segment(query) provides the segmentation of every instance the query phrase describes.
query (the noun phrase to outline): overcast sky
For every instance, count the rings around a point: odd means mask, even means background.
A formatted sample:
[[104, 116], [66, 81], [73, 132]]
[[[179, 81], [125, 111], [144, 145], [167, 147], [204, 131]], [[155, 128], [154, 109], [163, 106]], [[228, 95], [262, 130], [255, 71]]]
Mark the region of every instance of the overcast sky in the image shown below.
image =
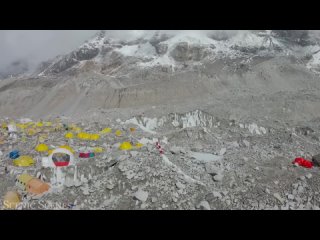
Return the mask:
[[0, 69], [13, 62], [20, 59], [28, 59], [31, 64], [46, 60], [59, 54], [65, 53], [77, 47], [86, 40], [95, 34], [98, 31], [90, 30], [58, 30], [54, 31], [46, 30], [0, 30]]

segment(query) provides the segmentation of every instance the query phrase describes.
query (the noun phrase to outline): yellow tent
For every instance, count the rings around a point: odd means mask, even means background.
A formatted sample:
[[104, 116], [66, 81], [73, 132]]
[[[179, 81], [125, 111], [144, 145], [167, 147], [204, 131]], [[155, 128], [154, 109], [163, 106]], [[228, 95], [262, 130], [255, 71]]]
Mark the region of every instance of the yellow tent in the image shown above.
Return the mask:
[[74, 149], [69, 146], [65, 145], [61, 146], [58, 148], [63, 148], [68, 150], [74, 154], [75, 153]]
[[21, 129], [24, 129], [28, 126], [25, 124], [19, 123], [15, 125], [17, 126], [17, 127]]
[[142, 143], [136, 143], [136, 148], [140, 148], [144, 145]]
[[37, 145], [35, 149], [36, 151], [40, 152], [44, 152], [48, 151], [48, 146], [47, 145], [42, 143], [42, 144]]
[[100, 135], [98, 134], [91, 134], [90, 136], [90, 140], [96, 141], [100, 139]]
[[121, 136], [122, 134], [123, 133], [119, 130], [116, 130], [115, 135], [117, 136]]
[[96, 153], [101, 153], [105, 150], [101, 147], [95, 147], [93, 151]]
[[106, 128], [101, 131], [99, 132], [102, 134], [110, 133], [112, 131], [111, 128]]
[[4, 129], [6, 129], [8, 127], [6, 123], [2, 123], [1, 127]]
[[89, 133], [81, 132], [79, 133], [78, 133], [77, 137], [80, 139], [85, 140], [89, 140], [91, 136]]
[[70, 139], [74, 138], [74, 136], [72, 132], [69, 132], [65, 134], [65, 138]]
[[47, 127], [51, 127], [52, 126], [52, 122], [44, 122], [44, 125]]
[[28, 136], [32, 136], [36, 134], [36, 130], [33, 128], [29, 128], [31, 129], [27, 129], [27, 131], [26, 131]]
[[41, 122], [37, 122], [36, 125], [38, 127], [43, 127], [43, 123]]
[[19, 158], [14, 160], [13, 162], [15, 166], [26, 167], [30, 166], [34, 164], [34, 161], [32, 157], [28, 156], [20, 156]]
[[127, 142], [123, 142], [120, 146], [119, 149], [122, 150], [131, 150], [132, 148], [132, 147], [131, 143]]

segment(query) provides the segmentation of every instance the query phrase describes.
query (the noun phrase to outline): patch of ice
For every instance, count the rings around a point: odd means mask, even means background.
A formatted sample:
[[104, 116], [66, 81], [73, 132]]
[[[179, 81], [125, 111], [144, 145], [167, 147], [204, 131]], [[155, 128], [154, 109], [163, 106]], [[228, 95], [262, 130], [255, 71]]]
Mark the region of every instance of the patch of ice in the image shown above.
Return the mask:
[[320, 51], [318, 52], [312, 56], [312, 58], [307, 64], [307, 68], [311, 69], [316, 68], [318, 68], [320, 65]]
[[117, 51], [126, 56], [133, 56], [138, 49], [138, 45], [134, 45], [128, 46], [130, 45], [126, 45], [121, 48], [117, 50]]
[[210, 38], [203, 34], [192, 31], [185, 31], [163, 42], [167, 44], [168, 44], [169, 48], [168, 50], [170, 51], [177, 43], [182, 42], [186, 42], [190, 44], [204, 44], [211, 45], [209, 44], [214, 44], [218, 41], [216, 41]]
[[162, 66], [171, 66], [172, 70], [174, 71], [176, 64], [174, 60], [167, 54], [164, 55], [147, 62], [143, 62], [139, 63], [139, 66], [144, 67], [151, 67], [159, 65]]
[[157, 127], [162, 126], [166, 122], [166, 118], [165, 117], [159, 118], [161, 119], [154, 118], [150, 118], [144, 117], [139, 120], [135, 117], [133, 118], [128, 120], [123, 123], [124, 124], [134, 124], [138, 126], [144, 131], [148, 132], [152, 134], [156, 134], [156, 132], [154, 131]]
[[25, 123], [32, 122], [32, 120], [28, 118], [22, 118], [24, 119], [20, 119], [20, 122], [24, 124]]
[[153, 140], [151, 140], [147, 138], [143, 138], [139, 140], [139, 142], [145, 145], [148, 144], [154, 144], [158, 141], [154, 138]]
[[117, 50], [117, 51], [126, 56], [130, 56], [143, 57], [143, 58], [148, 57], [152, 57], [156, 55], [156, 52], [154, 47], [148, 42], [147, 43], [139, 45], [130, 45], [132, 46], [126, 45], [124, 46]]
[[197, 183], [201, 185], [205, 185], [203, 183], [199, 181], [194, 179], [183, 172], [180, 168], [170, 161], [166, 155], [162, 154], [162, 158], [167, 165], [172, 167], [174, 171], [175, 171], [179, 174], [181, 174], [184, 178], [186, 182], [191, 183]]
[[[181, 118], [182, 123], [182, 127], [184, 128], [200, 126], [206, 127], [204, 126], [212, 127], [213, 125], [213, 117], [208, 117], [201, 111], [197, 110], [193, 112], [191, 112], [186, 114], [186, 116]], [[177, 121], [177, 119], [174, 120]]]
[[214, 161], [218, 161], [223, 159], [223, 157], [221, 156], [216, 155], [208, 153], [196, 152], [191, 152], [193, 151], [189, 152], [189, 155], [190, 157], [200, 161], [206, 161], [204, 162]]
[[266, 129], [263, 127], [258, 127], [257, 124], [253, 123], [248, 125], [248, 130], [249, 130], [251, 134], [259, 134], [257, 135], [265, 134], [267, 133]]
[[124, 124], [134, 124], [138, 126], [144, 131], [152, 134], [156, 134], [156, 132], [151, 130], [150, 128], [154, 128], [154, 121], [152, 121], [148, 124], [150, 125], [145, 126], [139, 122], [138, 121], [136, 118], [131, 118], [133, 119], [130, 119], [124, 122]]
[[239, 33], [228, 40], [227, 41], [227, 42], [230, 46], [235, 45], [247, 47], [261, 47], [264, 43], [264, 38], [257, 35], [248, 31], [240, 31]]

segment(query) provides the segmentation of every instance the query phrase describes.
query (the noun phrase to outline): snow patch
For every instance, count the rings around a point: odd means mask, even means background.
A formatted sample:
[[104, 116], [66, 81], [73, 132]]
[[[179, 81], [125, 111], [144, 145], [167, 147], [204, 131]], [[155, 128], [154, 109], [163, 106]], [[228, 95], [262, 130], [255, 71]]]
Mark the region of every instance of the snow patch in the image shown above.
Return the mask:
[[267, 130], [263, 127], [258, 127], [257, 124], [253, 123], [248, 125], [248, 129], [251, 134], [259, 134], [257, 135], [266, 134], [267, 132]]
[[123, 123], [124, 124], [134, 124], [138, 126], [144, 131], [148, 132], [152, 134], [156, 134], [156, 132], [152, 130], [154, 130], [159, 127], [164, 125], [165, 121], [166, 123], [166, 118], [164, 117], [159, 119], [155, 118], [150, 118], [144, 117], [138, 120], [135, 116], [134, 118], [128, 120]]
[[189, 152], [189, 155], [190, 157], [200, 161], [210, 162], [211, 161], [218, 161], [223, 159], [223, 157], [221, 156], [216, 155], [208, 153], [196, 152], [191, 152], [193, 151]]
[[163, 154], [161, 155], [163, 160], [168, 166], [172, 167], [172, 169], [183, 176], [185, 181], [189, 183], [197, 183], [204, 186], [205, 185], [201, 182], [194, 179], [186, 174], [176, 165], [170, 161], [166, 155]]
[[179, 122], [181, 122], [182, 128], [195, 127], [199, 126], [206, 127], [210, 127], [210, 129], [213, 125], [213, 119], [215, 119], [211, 116], [207, 116], [204, 112], [197, 110], [195, 111], [184, 114], [186, 115], [182, 117], [178, 116], [180, 115], [175, 114], [174, 119], [172, 123], [175, 126], [177, 126]]
[[146, 57], [154, 57], [156, 54], [155, 48], [148, 42], [147, 43], [139, 45], [130, 45], [132, 46], [126, 45], [119, 49], [117, 51], [126, 56], [132, 56], [145, 58]]

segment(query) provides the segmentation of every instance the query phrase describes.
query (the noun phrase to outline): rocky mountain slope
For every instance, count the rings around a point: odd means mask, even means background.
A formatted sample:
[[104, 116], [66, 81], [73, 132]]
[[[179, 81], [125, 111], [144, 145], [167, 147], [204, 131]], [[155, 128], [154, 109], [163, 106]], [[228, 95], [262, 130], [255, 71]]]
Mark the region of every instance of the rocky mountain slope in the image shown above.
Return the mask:
[[187, 102], [192, 103], [199, 100], [202, 104], [220, 97], [224, 98], [228, 101], [234, 96], [250, 97], [255, 94], [267, 94], [282, 91], [299, 91], [303, 89], [309, 89], [318, 90], [319, 46], [314, 39], [306, 37], [304, 31], [298, 31], [294, 34], [284, 31], [264, 31], [244, 31], [227, 38], [221, 33], [210, 35], [188, 32], [181, 32], [175, 35], [161, 31], [130, 41], [121, 41], [108, 38], [105, 31], [101, 31], [92, 39], [73, 51], [66, 55], [58, 57], [42, 64], [33, 75], [28, 77], [12, 78], [0, 81], [0, 113], [11, 116], [25, 115], [40, 116], [47, 116], [51, 114], [63, 114], [70, 115], [79, 114], [91, 110], [119, 108], [136, 108], [157, 105], [169, 105], [173, 103], [183, 105]]

